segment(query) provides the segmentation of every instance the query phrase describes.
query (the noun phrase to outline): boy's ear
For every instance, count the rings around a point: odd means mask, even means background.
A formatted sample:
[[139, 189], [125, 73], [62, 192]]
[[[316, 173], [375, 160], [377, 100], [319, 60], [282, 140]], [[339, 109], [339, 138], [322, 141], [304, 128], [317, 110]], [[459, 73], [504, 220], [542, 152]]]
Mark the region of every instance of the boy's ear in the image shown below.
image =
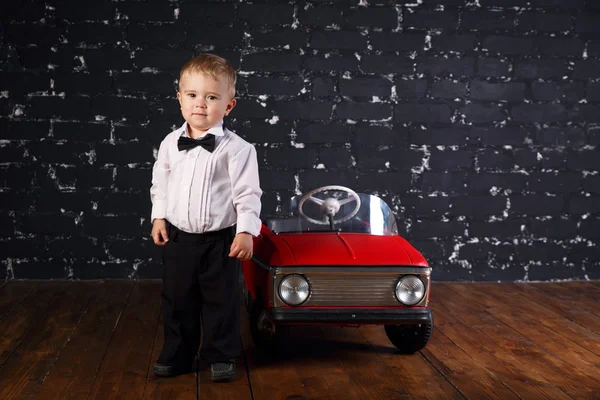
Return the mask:
[[228, 104], [225, 111], [225, 115], [227, 116], [235, 106], [237, 102], [235, 98], [232, 98]]
[[178, 90], [177, 94], [177, 98], [179, 102], [180, 106], [182, 102], [181, 98], [181, 94]]

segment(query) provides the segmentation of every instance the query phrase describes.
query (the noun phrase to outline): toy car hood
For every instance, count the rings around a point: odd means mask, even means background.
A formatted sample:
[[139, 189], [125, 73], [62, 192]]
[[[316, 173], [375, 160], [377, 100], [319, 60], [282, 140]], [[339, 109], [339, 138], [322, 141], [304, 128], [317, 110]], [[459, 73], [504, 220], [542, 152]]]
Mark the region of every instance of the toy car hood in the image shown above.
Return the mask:
[[335, 233], [329, 232], [308, 234], [285, 234], [269, 235], [268, 238], [276, 248], [276, 252], [271, 253], [270, 264], [274, 266], [283, 266], [299, 265], [306, 266], [313, 265], [364, 266], [399, 265], [428, 267], [425, 259], [416, 249], [399, 235], [380, 236], [352, 233]]

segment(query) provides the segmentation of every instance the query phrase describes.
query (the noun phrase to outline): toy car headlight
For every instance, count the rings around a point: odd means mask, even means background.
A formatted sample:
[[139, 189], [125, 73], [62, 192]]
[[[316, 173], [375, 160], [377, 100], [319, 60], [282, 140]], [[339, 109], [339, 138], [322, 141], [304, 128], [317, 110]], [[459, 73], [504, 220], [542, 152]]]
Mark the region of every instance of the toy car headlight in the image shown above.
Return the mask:
[[286, 304], [296, 306], [302, 304], [308, 299], [310, 292], [310, 287], [306, 278], [301, 275], [295, 274], [290, 274], [281, 280], [279, 287], [279, 296]]
[[395, 294], [398, 301], [405, 305], [414, 305], [420, 302], [423, 298], [425, 294], [425, 286], [423, 282], [416, 276], [412, 275], [408, 275], [401, 278], [396, 285]]

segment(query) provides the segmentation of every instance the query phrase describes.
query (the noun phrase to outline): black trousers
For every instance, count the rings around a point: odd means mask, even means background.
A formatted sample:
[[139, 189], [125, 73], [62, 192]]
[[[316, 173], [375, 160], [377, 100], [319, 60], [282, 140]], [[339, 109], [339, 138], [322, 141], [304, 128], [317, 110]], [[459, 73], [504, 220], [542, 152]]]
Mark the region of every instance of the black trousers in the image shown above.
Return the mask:
[[167, 223], [169, 240], [163, 249], [163, 281], [162, 302], [164, 321], [164, 344], [157, 362], [166, 365], [172, 365], [183, 369], [190, 368], [198, 351], [202, 324], [202, 347], [199, 357], [209, 363], [222, 362], [239, 356], [241, 352], [240, 335], [240, 320], [239, 283], [240, 261], [228, 256], [235, 233], [235, 226], [220, 231], [197, 234], [186, 233]]

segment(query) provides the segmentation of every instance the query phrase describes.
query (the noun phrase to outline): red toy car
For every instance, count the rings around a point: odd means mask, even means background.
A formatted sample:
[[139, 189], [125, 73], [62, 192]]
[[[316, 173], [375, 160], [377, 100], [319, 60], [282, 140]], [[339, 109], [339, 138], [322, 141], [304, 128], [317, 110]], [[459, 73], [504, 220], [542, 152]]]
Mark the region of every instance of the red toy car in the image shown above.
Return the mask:
[[331, 324], [343, 326], [359, 326], [363, 324], [383, 324], [389, 340], [402, 353], [413, 353], [426, 346], [433, 329], [433, 316], [428, 305], [431, 269], [422, 255], [397, 233], [397, 225], [389, 206], [376, 196], [357, 193], [343, 186], [325, 186], [291, 199], [290, 214], [264, 222], [259, 238], [255, 238], [253, 259], [243, 263], [252, 338], [258, 348], [269, 351], [281, 348], [289, 336], [290, 326], [300, 324]]

